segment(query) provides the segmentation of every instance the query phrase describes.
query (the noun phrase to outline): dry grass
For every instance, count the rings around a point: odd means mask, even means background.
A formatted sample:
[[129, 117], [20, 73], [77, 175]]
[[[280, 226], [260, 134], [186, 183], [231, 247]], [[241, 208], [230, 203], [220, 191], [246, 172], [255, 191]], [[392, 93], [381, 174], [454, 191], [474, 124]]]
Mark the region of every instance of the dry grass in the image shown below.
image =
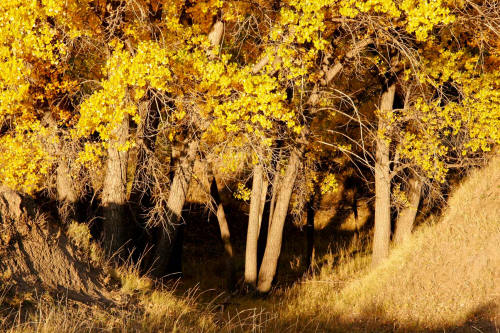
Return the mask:
[[289, 291], [289, 301], [282, 308], [281, 316], [284, 322], [290, 322], [295, 318], [307, 318], [308, 323], [317, 329], [332, 330], [336, 327], [341, 331], [348, 327], [366, 331], [395, 330], [426, 330], [460, 327], [474, 321], [494, 331], [499, 329], [500, 279], [500, 158], [496, 157], [485, 169], [475, 171], [454, 192], [449, 202], [449, 207], [438, 222], [430, 221], [416, 231], [410, 241], [398, 248], [393, 249], [390, 259], [372, 272], [367, 267], [367, 258], [359, 255], [329, 272], [325, 270]]
[[48, 300], [44, 298], [37, 299], [34, 305], [36, 309], [28, 314], [22, 311], [16, 312], [10, 312], [8, 318], [5, 317], [0, 329], [6, 332], [134, 332], [164, 332], [193, 330], [197, 332], [213, 332], [217, 331], [213, 316], [210, 312], [204, 312], [196, 308], [189, 301], [177, 299], [170, 292], [156, 291], [146, 296], [142, 297], [139, 303], [132, 303], [122, 307], [114, 307], [106, 308], [98, 306], [90, 306], [80, 303], [76, 303], [64, 300], [58, 301]]
[[[199, 292], [189, 291], [180, 296], [175, 293], [174, 287], [155, 286], [152, 280], [139, 276], [137, 267], [129, 265], [107, 270], [115, 286], [115, 305], [88, 305], [63, 299], [55, 299], [50, 295], [9, 296], [7, 284], [3, 283], [4, 292], [0, 292], [0, 321], [0, 331], [15, 332], [155, 332], [186, 331], [207, 332], [359, 332], [452, 330], [482, 332], [499, 331], [500, 273], [500, 157], [496, 157], [485, 169], [475, 171], [454, 192], [442, 217], [435, 217], [419, 228], [408, 242], [393, 250], [389, 259], [375, 270], [370, 270], [370, 235], [362, 235], [360, 239], [316, 259], [316, 273], [301, 280], [288, 289], [278, 289], [268, 298], [256, 298], [248, 295], [231, 298], [226, 310], [219, 300], [204, 304]], [[87, 232], [75, 224], [71, 232], [73, 241], [90, 250]]]
[[89, 259], [89, 264], [95, 265], [103, 269], [105, 277], [104, 281], [111, 297], [106, 304], [96, 301], [92, 304], [74, 301], [63, 295], [45, 294], [37, 296], [36, 292], [15, 293], [15, 282], [4, 275], [0, 276], [0, 331], [13, 332], [163, 332], [193, 330], [197, 332], [216, 332], [222, 326], [218, 325], [212, 306], [198, 303], [198, 293], [192, 290], [181, 296], [175, 296], [175, 286], [155, 285], [153, 281], [139, 273], [139, 263], [131, 264], [131, 260], [118, 266], [115, 261], [105, 256], [103, 250], [91, 238], [88, 226], [73, 221], [68, 227], [67, 234], [82, 256]]
[[111, 275], [118, 283], [119, 289], [114, 291], [114, 304], [87, 304], [79, 302], [75, 302], [63, 297], [56, 299], [51, 294], [31, 295], [20, 298], [20, 295], [8, 295], [8, 285], [2, 285], [5, 291], [0, 298], [2, 306], [1, 313], [0, 331], [11, 332], [139, 332], [183, 332], [189, 330], [193, 330], [197, 332], [217, 332], [222, 326], [216, 324], [215, 311], [208, 305], [203, 305], [198, 303], [197, 293], [191, 292], [179, 297], [174, 295], [173, 287], [168, 288], [164, 286], [155, 288], [149, 279], [139, 276], [135, 268], [122, 268], [113, 271]]

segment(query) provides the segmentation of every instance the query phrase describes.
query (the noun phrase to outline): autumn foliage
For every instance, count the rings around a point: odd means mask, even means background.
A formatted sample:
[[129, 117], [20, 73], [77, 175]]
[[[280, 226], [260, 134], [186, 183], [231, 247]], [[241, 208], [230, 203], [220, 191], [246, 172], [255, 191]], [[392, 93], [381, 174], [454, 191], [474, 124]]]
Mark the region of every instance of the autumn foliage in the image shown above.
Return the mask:
[[[102, 228], [104, 247], [113, 252], [130, 245], [144, 248], [146, 243], [155, 247], [148, 262], [156, 276], [162, 276], [172, 268], [176, 235], [189, 188], [199, 180], [192, 167], [196, 161], [208, 164], [219, 182], [228, 183], [236, 199], [251, 202], [258, 217], [257, 236], [264, 219], [270, 225], [258, 281], [249, 282], [261, 292], [269, 292], [281, 249], [283, 225], [292, 215], [299, 220], [307, 204], [338, 189], [340, 167], [354, 169], [376, 197], [382, 188], [387, 195], [374, 210], [401, 211], [408, 206], [408, 185], [414, 177], [427, 187], [439, 190], [452, 170], [480, 164], [487, 152], [500, 142], [500, 5], [494, 1], [472, 0], [280, 0], [275, 1], [177, 0], [128, 1], [94, 0], [4, 0], [0, 6], [0, 184], [33, 197], [49, 197], [70, 207], [76, 219], [75, 201], [89, 204], [88, 198], [98, 198], [103, 210]], [[390, 239], [390, 214], [376, 214], [375, 226]], [[263, 174], [258, 190], [251, 192], [249, 180], [256, 169]], [[387, 243], [379, 243], [376, 235], [373, 244], [389, 250]], [[151, 230], [161, 230], [159, 238], [151, 237]], [[339, 167], [342, 155], [350, 161]]]

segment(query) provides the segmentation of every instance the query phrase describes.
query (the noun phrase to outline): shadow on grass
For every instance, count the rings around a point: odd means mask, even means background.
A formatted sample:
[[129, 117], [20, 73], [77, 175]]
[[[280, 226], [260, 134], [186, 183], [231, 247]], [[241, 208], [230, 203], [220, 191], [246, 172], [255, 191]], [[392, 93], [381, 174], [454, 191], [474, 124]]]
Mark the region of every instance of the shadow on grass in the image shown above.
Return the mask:
[[[254, 322], [254, 327], [253, 331], [262, 332], [432, 332], [477, 333], [481, 332], [486, 333], [500, 332], [498, 312], [498, 304], [488, 303], [480, 306], [470, 311], [466, 317], [467, 319], [464, 323], [438, 325], [434, 323], [418, 322], [398, 322], [391, 319], [385, 314], [383, 309], [372, 307], [364, 309], [361, 314], [351, 318], [347, 316], [341, 317], [335, 314], [323, 313], [324, 310], [318, 308], [315, 314], [297, 316], [283, 319], [279, 313], [263, 313], [255, 318], [251, 318]], [[234, 327], [234, 332], [246, 331], [252, 326], [248, 323], [244, 323], [239, 327]], [[254, 320], [261, 319], [261, 322]], [[447, 321], [444, 317], [443, 321]]]

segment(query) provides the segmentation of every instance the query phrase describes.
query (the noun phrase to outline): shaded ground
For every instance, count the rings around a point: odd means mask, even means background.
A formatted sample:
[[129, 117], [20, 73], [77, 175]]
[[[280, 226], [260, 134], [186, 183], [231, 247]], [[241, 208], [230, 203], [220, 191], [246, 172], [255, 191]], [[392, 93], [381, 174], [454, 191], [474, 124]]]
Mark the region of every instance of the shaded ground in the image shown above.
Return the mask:
[[109, 302], [109, 294], [102, 282], [104, 277], [100, 268], [95, 267], [86, 259], [78, 253], [78, 249], [70, 241], [63, 228], [47, 214], [40, 213], [31, 199], [22, 197], [15, 192], [5, 188], [0, 188], [0, 283], [10, 283], [9, 293], [17, 294], [27, 292], [33, 294], [47, 292], [62, 294], [71, 299], [87, 302]]

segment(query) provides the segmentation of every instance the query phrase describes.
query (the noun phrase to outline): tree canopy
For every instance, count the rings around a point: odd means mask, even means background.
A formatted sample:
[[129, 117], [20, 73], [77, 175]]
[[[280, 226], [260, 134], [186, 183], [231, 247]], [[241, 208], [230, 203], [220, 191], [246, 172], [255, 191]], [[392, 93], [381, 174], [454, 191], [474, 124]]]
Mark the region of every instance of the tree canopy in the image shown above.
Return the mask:
[[[87, 192], [101, 193], [103, 206], [138, 201], [131, 193], [150, 191], [152, 199], [144, 214], [151, 216], [149, 227], [158, 219], [173, 222], [169, 214], [179, 215], [193, 174], [194, 159], [212, 163], [217, 174], [233, 183], [237, 198], [250, 200], [250, 191], [245, 184], [257, 166], [263, 168], [263, 181], [268, 181], [285, 212], [269, 217], [274, 228], [276, 216], [286, 217], [291, 199], [291, 211], [301, 212], [307, 199], [337, 189], [336, 169], [328, 166], [345, 154], [369, 184], [373, 180], [370, 170], [378, 171], [380, 149], [385, 146], [385, 187], [409, 181], [409, 171], [426, 182], [444, 183], [450, 168], [461, 168], [475, 163], [500, 140], [500, 4], [485, 0], [277, 0], [273, 1], [179, 0], [29, 0], [5, 0], [0, 7], [0, 177], [2, 184], [29, 195], [55, 192], [65, 176], [73, 195], [59, 193], [58, 198], [81, 197]], [[176, 178], [183, 193], [179, 211], [173, 207]], [[391, 104], [385, 108], [379, 101], [392, 90]], [[104, 220], [117, 217], [111, 213]]]

